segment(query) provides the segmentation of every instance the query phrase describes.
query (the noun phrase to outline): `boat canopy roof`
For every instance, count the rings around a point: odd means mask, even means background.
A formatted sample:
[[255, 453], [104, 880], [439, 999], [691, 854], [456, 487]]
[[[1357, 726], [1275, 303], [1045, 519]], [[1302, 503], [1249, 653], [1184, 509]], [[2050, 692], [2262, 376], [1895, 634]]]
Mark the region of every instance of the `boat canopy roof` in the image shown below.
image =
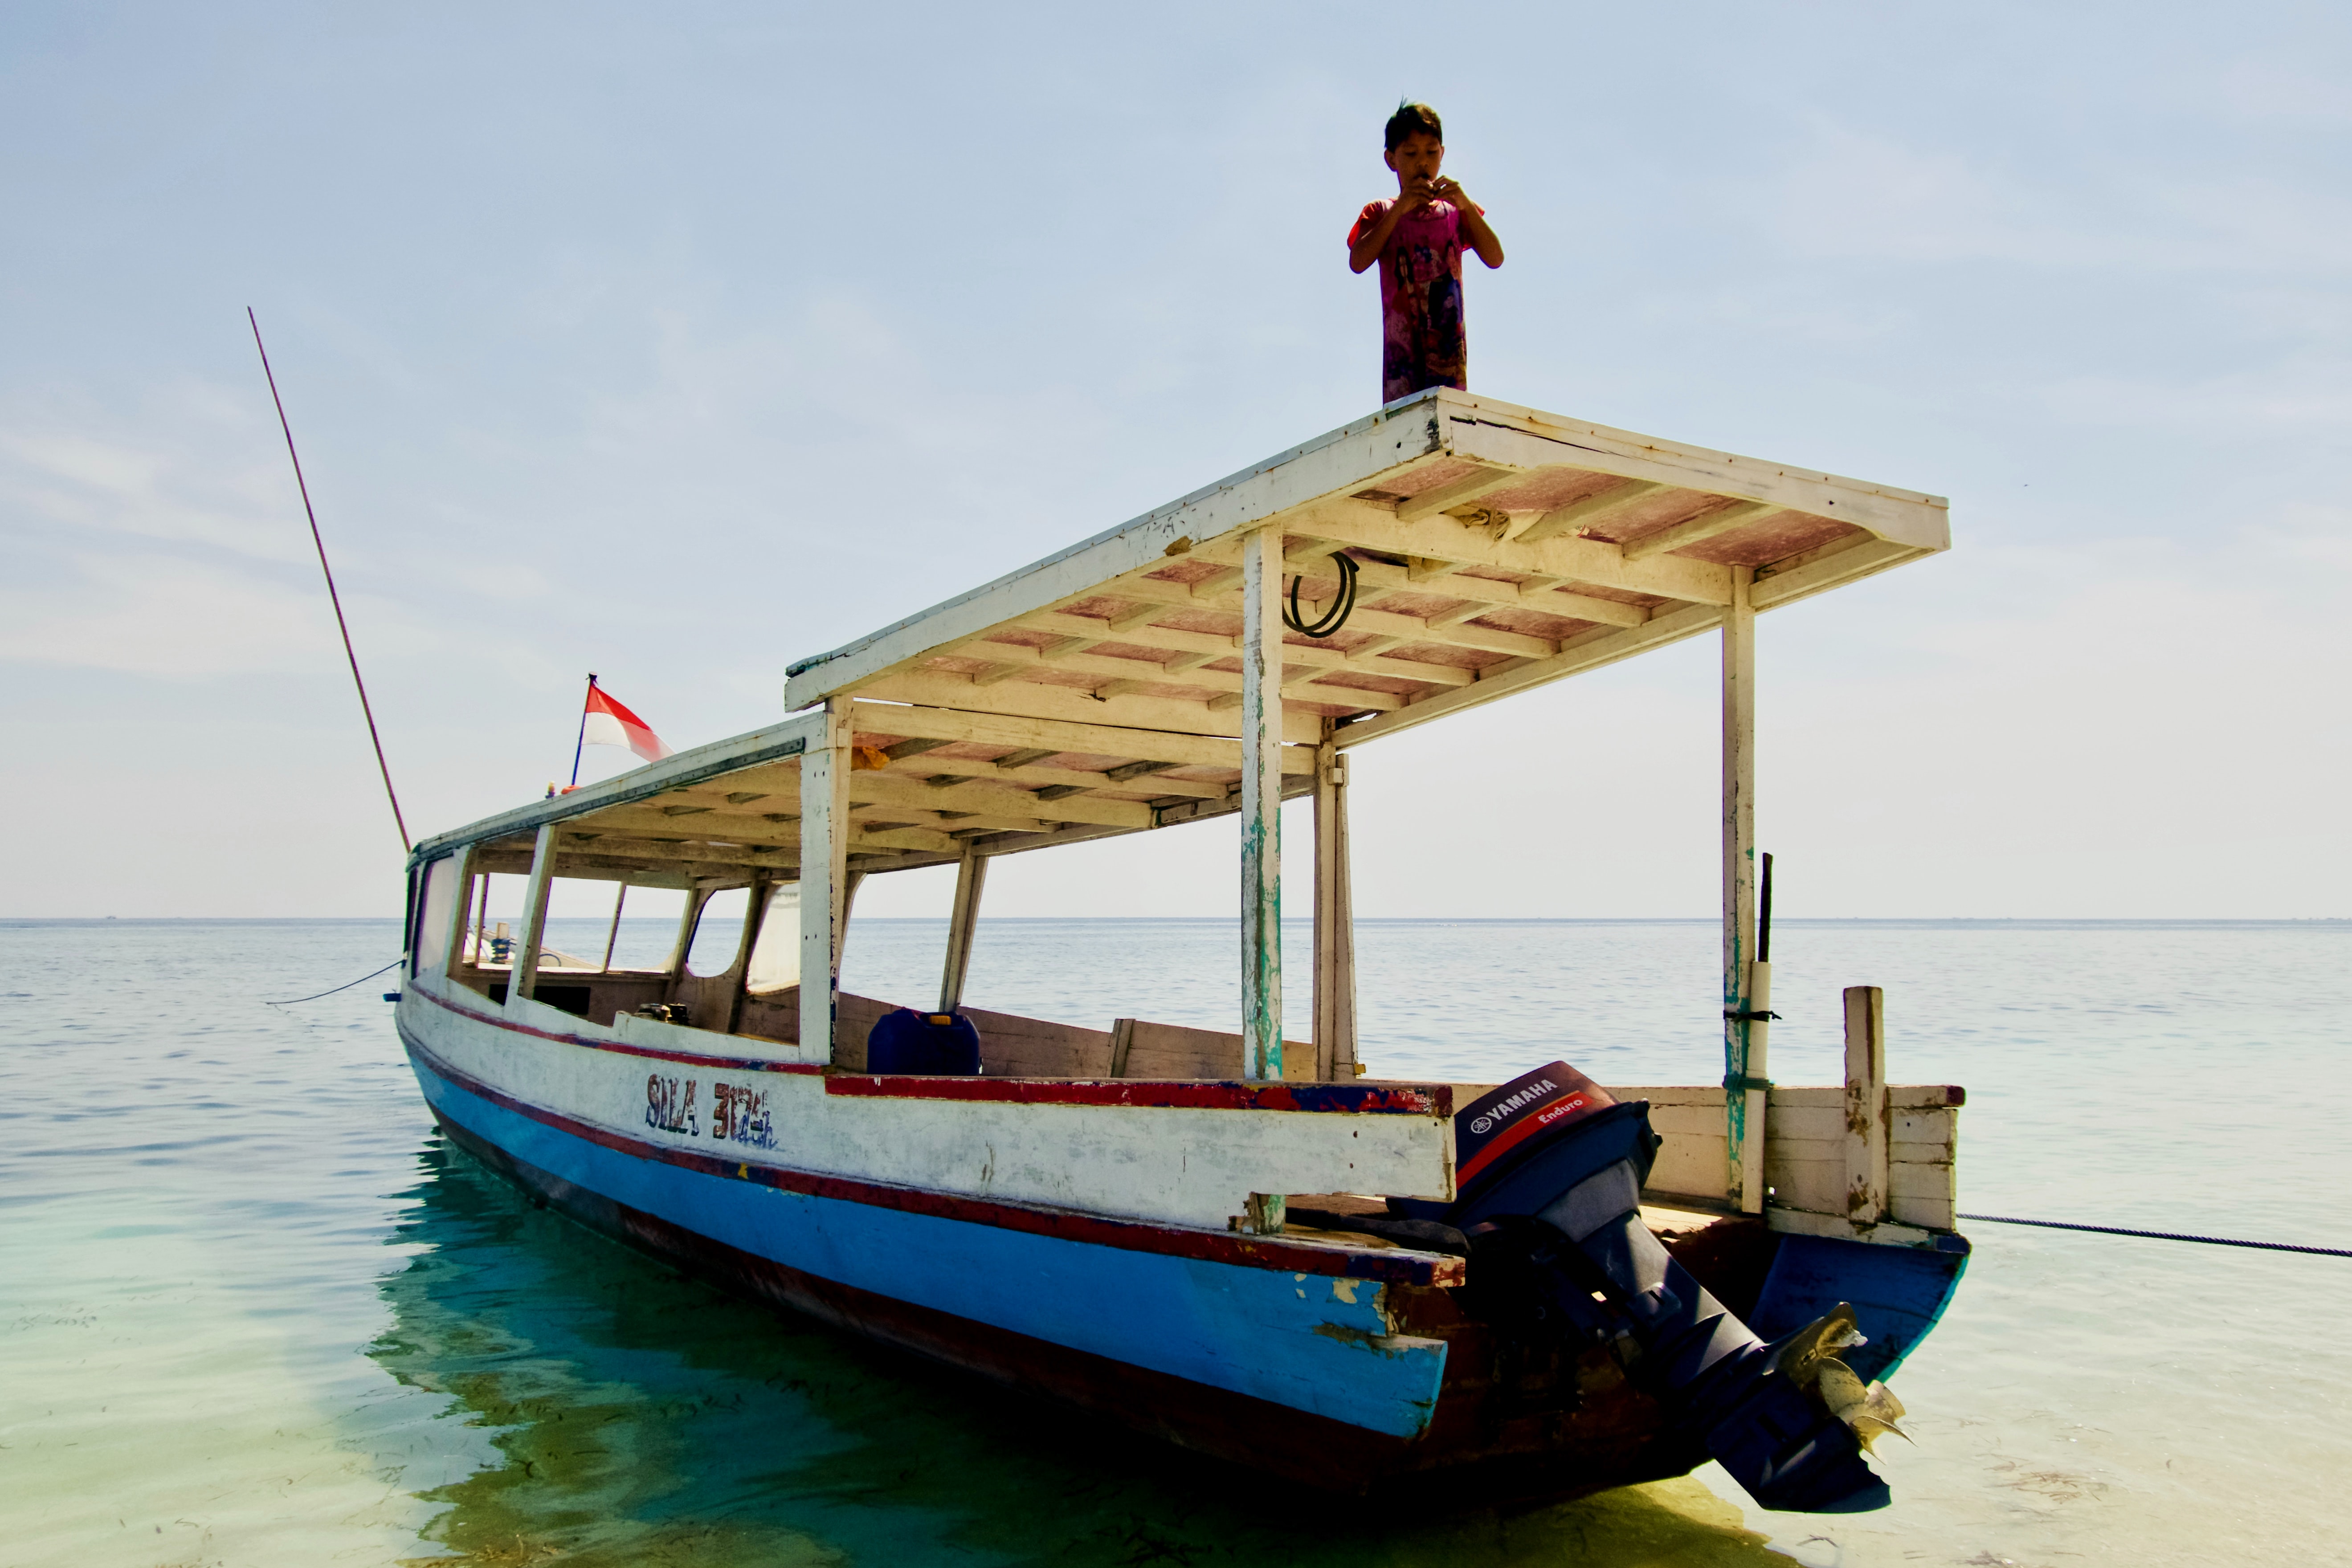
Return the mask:
[[989, 583], [788, 668], [784, 721], [425, 841], [420, 858], [473, 841], [528, 858], [536, 829], [557, 821], [565, 873], [686, 885], [797, 864], [799, 753], [820, 733], [824, 705], [850, 705], [861, 767], [852, 783], [851, 869], [878, 871], [1089, 839], [1232, 811], [1241, 764], [1243, 548], [1249, 534], [1278, 528], [1301, 624], [1318, 627], [1352, 588], [1352, 610], [1327, 636], [1284, 635], [1281, 710], [1287, 794], [1307, 789], [1317, 746], [1349, 747], [1717, 629], [1741, 587], [1754, 610], [1771, 609], [1948, 548], [1948, 503], [1941, 497], [1634, 434], [1449, 389], [1402, 401]]

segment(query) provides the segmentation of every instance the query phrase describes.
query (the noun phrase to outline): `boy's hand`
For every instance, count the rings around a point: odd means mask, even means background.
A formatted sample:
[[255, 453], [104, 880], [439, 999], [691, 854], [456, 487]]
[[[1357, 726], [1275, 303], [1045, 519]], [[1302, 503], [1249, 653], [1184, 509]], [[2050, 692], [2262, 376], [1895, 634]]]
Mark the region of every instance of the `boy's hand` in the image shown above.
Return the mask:
[[1463, 210], [1476, 210], [1461, 185], [1452, 178], [1440, 176], [1430, 183], [1428, 199], [1443, 199]]
[[1395, 204], [1395, 210], [1401, 215], [1418, 211], [1429, 204], [1437, 195], [1436, 185], [1442, 182], [1433, 182], [1425, 177], [1415, 176], [1406, 182]]

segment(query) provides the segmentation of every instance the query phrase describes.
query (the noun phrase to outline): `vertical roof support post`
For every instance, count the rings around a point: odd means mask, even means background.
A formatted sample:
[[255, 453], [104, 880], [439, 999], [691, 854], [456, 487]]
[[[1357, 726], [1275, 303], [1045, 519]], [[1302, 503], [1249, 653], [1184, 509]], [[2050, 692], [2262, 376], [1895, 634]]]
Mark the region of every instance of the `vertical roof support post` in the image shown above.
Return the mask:
[[520, 999], [531, 997], [535, 989], [555, 851], [555, 828], [550, 823], [538, 829], [523, 912], [510, 971], [507, 1008], [516, 1009]]
[[1727, 1141], [1727, 1197], [1744, 1213], [1760, 1213], [1763, 1206], [1762, 1155], [1764, 1092], [1748, 1087], [1761, 1079], [1762, 1062], [1752, 1061], [1748, 997], [1756, 906], [1755, 825], [1755, 679], [1754, 612], [1750, 599], [1751, 568], [1731, 567], [1731, 599], [1724, 612], [1722, 638], [1722, 930], [1726, 1107]]
[[1318, 748], [1314, 808], [1315, 844], [1314, 925], [1315, 960], [1313, 1023], [1318, 1080], [1351, 1081], [1356, 1073], [1357, 1050], [1355, 961], [1352, 925], [1352, 892], [1347, 800], [1348, 755], [1328, 740]]
[[702, 911], [713, 890], [688, 883], [678, 924], [673, 933], [672, 946], [663, 963], [662, 972], [671, 983], [664, 988], [662, 995], [664, 1000], [675, 999], [676, 982], [687, 976], [686, 965], [693, 939], [698, 929]]
[[611, 973], [613, 953], [616, 947], [618, 928], [622, 916], [629, 883], [625, 882], [617, 883], [616, 897], [608, 934], [608, 939], [600, 967], [600, 973]]
[[973, 933], [988, 862], [968, 841], [961, 850], [938, 1011], [950, 1013], [960, 1006], [969, 967]]
[[733, 1033], [740, 1020], [742, 1004], [748, 990], [750, 957], [757, 944], [764, 919], [765, 906], [774, 881], [772, 872], [754, 871], [747, 889], [747, 903], [736, 948], [726, 972], [734, 977], [727, 995], [720, 1032]]
[[1245, 1072], [1253, 1079], [1283, 1079], [1280, 904], [1280, 845], [1283, 627], [1280, 606], [1283, 537], [1279, 528], [1265, 528], [1250, 534], [1244, 543], [1241, 831], [1243, 1029]]
[[470, 846], [467, 865], [468, 876], [473, 879], [478, 890], [473, 930], [472, 963], [477, 967], [487, 965], [490, 956], [488, 944], [489, 928], [487, 915], [489, 886], [489, 874], [478, 870], [477, 852]]
[[[465, 945], [474, 905], [473, 885], [482, 856], [479, 845], [467, 844], [451, 860], [451, 871], [456, 879], [453, 893], [451, 918], [447, 929], [442, 934], [446, 939], [445, 956], [440, 973], [433, 977], [437, 979], [457, 970], [465, 961]], [[420, 888], [418, 897], [424, 898], [425, 889]], [[410, 974], [418, 973], [412, 961]], [[424, 911], [419, 911], [420, 925]]]
[[845, 697], [827, 700], [822, 731], [806, 747], [801, 760], [799, 1040], [802, 1061], [833, 1061], [841, 934], [845, 915], [847, 883], [845, 858], [849, 833], [848, 789], [852, 767], [850, 704]]

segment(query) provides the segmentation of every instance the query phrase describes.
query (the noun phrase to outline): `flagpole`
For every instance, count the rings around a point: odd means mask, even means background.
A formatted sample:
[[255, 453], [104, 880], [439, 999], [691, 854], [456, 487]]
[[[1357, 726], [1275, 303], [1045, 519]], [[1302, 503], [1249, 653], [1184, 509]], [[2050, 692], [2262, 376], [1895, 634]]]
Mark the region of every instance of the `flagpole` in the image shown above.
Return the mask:
[[597, 675], [592, 672], [587, 676], [588, 688], [587, 694], [583, 695], [583, 706], [581, 719], [579, 737], [575, 744], [575, 757], [570, 782], [570, 788], [576, 788], [579, 770], [584, 747], [584, 727], [588, 710], [588, 702], [596, 686]]
[[411, 846], [353, 647], [299, 463], [290, 428], [252, 308], [248, 306], [248, 318], [289, 449], [291, 462], [353, 679], [404, 853]]

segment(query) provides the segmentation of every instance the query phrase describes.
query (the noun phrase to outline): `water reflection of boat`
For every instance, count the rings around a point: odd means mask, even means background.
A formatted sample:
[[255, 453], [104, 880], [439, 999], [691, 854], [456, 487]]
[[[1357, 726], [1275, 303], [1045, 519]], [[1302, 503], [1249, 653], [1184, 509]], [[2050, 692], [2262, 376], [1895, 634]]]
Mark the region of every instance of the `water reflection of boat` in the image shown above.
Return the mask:
[[1360, 1563], [1557, 1563], [1563, 1539], [1585, 1542], [1592, 1568], [1670, 1562], [1740, 1568], [1784, 1566], [1725, 1506], [1690, 1480], [1621, 1490], [1514, 1517], [1303, 1515], [1281, 1497], [1232, 1496], [1217, 1464], [1090, 1422], [1073, 1427], [1055, 1406], [994, 1392], [766, 1311], [617, 1249], [576, 1245], [577, 1231], [446, 1147], [430, 1147], [394, 1240], [415, 1254], [379, 1285], [393, 1321], [368, 1354], [398, 1382], [447, 1396], [455, 1416], [484, 1429], [483, 1452], [470, 1473], [421, 1493], [445, 1509], [427, 1534], [465, 1561], [494, 1564], [692, 1563], [698, 1568], [776, 1563], [1279, 1563], [1288, 1568]]
[[[1885, 1500], [1858, 1442], [1900, 1412], [1868, 1379], [1892, 1370], [1941, 1313], [1967, 1252], [1953, 1227], [1954, 1089], [1889, 1086], [1874, 991], [1848, 992], [1848, 1083], [1775, 1090], [1763, 1077], [1770, 982], [1752, 833], [1755, 614], [1945, 548], [1944, 505], [1932, 497], [1697, 451], [1444, 391], [1409, 401], [830, 654], [792, 666], [785, 722], [426, 841], [412, 861], [411, 970], [397, 1017], [422, 1088], [450, 1135], [567, 1214], [755, 1295], [1295, 1482], [1360, 1492], [1414, 1477], [1473, 1499], [1561, 1497], [1722, 1462], [1766, 1507], [1838, 1511]], [[1724, 640], [1725, 1085], [1607, 1090], [1557, 1061], [1501, 1085], [1367, 1081], [1357, 1055], [1346, 778], [1354, 749], [1449, 714], [1707, 632]], [[1243, 837], [1243, 1028], [1231, 1034], [1122, 1018], [1099, 1030], [961, 1007], [984, 872], [992, 857], [1239, 812]], [[939, 1005], [899, 1009], [838, 991], [842, 931], [862, 877], [935, 863], [960, 867]], [[688, 890], [670, 962], [645, 971], [565, 961], [541, 946], [556, 879]], [[1281, 1001], [1279, 802], [1314, 798], [1312, 1040], [1285, 1040]], [[511, 962], [497, 963], [478, 891], [501, 871], [530, 879]], [[740, 888], [744, 915], [713, 942], [713, 896]], [[1575, 831], [1568, 812], [1528, 833]]]

